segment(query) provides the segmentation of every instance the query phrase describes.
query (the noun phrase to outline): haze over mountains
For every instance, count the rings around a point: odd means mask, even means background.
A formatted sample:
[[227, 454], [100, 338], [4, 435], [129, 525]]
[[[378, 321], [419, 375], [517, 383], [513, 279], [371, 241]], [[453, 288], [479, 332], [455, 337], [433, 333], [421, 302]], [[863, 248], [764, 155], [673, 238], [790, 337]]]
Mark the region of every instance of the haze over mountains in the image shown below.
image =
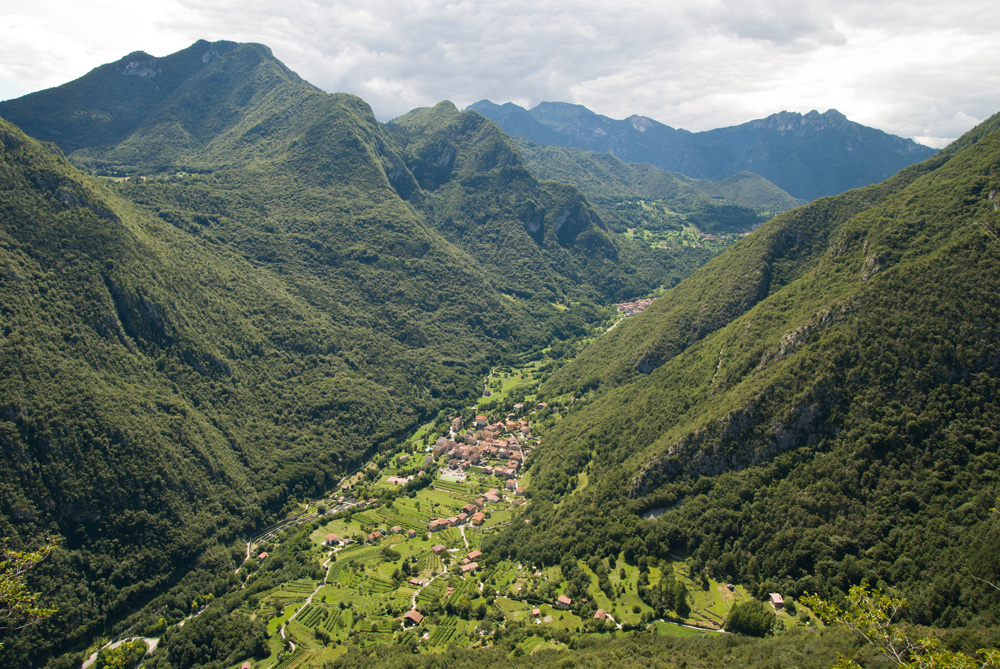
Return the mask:
[[[531, 464], [530, 523], [515, 522], [484, 544], [484, 563], [513, 558], [551, 566], [570, 559], [670, 560], [685, 554], [693, 566], [760, 592], [837, 594], [866, 579], [907, 589], [913, 621], [945, 627], [993, 625], [998, 610], [987, 584], [1000, 576], [1000, 532], [990, 510], [998, 493], [998, 388], [1000, 121], [995, 116], [942, 152], [884, 181], [797, 208], [799, 201], [882, 178], [934, 151], [849, 122], [838, 114], [778, 115], [732, 128], [692, 134], [638, 118], [612, 122], [573, 105], [547, 104], [530, 111], [483, 102], [462, 113], [447, 101], [381, 125], [357, 96], [324, 93], [287, 69], [262, 45], [202, 41], [163, 59], [136, 52], [67, 84], [0, 104], [0, 471], [0, 535], [27, 546], [49, 533], [63, 539], [37, 583], [60, 607], [55, 617], [3, 642], [5, 666], [34, 666], [125, 627], [130, 615], [173, 620], [190, 612], [189, 594], [239, 591], [232, 564], [242, 561], [245, 537], [316, 495], [426, 421], [474, 403], [491, 366], [557, 349], [593, 334], [612, 303], [669, 288], [648, 310], [613, 327], [547, 380], [538, 397], [564, 407]], [[761, 227], [718, 257], [699, 245], [650, 247], [624, 232], [744, 233]]]
[[836, 110], [804, 114], [783, 112], [736, 126], [695, 133], [673, 128], [646, 117], [636, 116], [616, 121], [577, 105], [547, 101], [529, 110], [509, 102], [501, 105], [484, 100], [467, 107], [489, 117], [510, 134], [544, 144], [574, 147], [612, 154], [626, 162], [644, 163], [697, 178], [720, 180], [744, 170], [760, 175], [795, 197], [810, 200], [883, 180], [902, 168], [931, 156], [936, 150], [850, 121]]

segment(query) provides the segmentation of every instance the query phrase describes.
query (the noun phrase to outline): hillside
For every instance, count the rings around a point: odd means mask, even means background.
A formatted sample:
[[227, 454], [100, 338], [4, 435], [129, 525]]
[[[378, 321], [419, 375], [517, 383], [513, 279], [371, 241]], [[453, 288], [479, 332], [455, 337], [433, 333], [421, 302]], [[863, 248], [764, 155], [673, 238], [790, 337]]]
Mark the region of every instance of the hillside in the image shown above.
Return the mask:
[[[453, 646], [499, 646], [513, 660], [580, 646], [596, 661], [626, 653], [694, 652], [694, 642], [639, 643], [627, 630], [669, 631], [680, 621], [715, 631], [735, 602], [773, 593], [834, 595], [863, 580], [901, 587], [910, 599], [909, 620], [940, 627], [992, 625], [999, 608], [987, 581], [1000, 582], [997, 472], [998, 304], [1000, 116], [939, 154], [887, 180], [782, 213], [684, 280], [713, 253], [707, 248], [642, 244], [617, 231], [677, 226], [734, 232], [790, 200], [761, 178], [743, 172], [713, 184], [598, 155], [514, 142], [484, 115], [443, 102], [382, 125], [354, 95], [323, 93], [287, 69], [262, 45], [201, 42], [164, 59], [137, 52], [69, 84], [0, 105], [50, 142], [36, 140], [0, 119], [0, 532], [15, 548], [60, 541], [31, 582], [59, 612], [23, 633], [0, 633], [3, 666], [69, 666], [101, 637], [136, 633], [163, 641], [149, 667], [235, 666], [248, 657], [285, 667], [395, 660], [420, 649], [469, 663]], [[752, 658], [799, 658], [788, 640], [758, 646], [736, 640], [712, 642], [712, 654]], [[613, 325], [608, 303], [676, 284], [643, 313]], [[805, 611], [780, 618], [793, 637], [816, 629]], [[551, 108], [549, 127], [571, 127], [580, 110]], [[809, 636], [825, 652], [844, 646], [843, 637]], [[416, 631], [398, 615], [420, 608], [428, 617]]]
[[721, 180], [745, 170], [760, 175], [796, 198], [809, 200], [881, 181], [902, 168], [931, 156], [935, 150], [850, 121], [837, 111], [799, 113], [783, 112], [731, 127], [695, 133], [674, 128], [645, 117], [633, 116], [620, 121], [601, 116], [579, 105], [545, 102], [528, 111], [511, 103], [497, 105], [485, 99], [468, 107], [485, 115], [509, 133], [536, 142], [610, 153], [628, 163], [647, 163], [664, 170], [675, 171], [694, 178]]
[[[748, 584], [753, 592], [834, 594], [864, 580], [897, 586], [907, 594], [910, 620], [943, 626], [994, 620], [997, 600], [981, 579], [996, 582], [1000, 571], [996, 558], [1000, 533], [990, 511], [997, 494], [998, 435], [994, 423], [1000, 364], [995, 345], [1000, 309], [995, 290], [1000, 266], [997, 205], [1000, 117], [992, 118], [937, 156], [884, 182], [785, 213], [696, 272], [639, 315], [600, 338], [542, 388], [550, 398], [580, 397], [549, 439], [533, 469], [536, 499], [527, 525], [516, 525], [496, 545], [513, 546], [519, 559], [557, 561], [559, 555], [627, 551], [664, 558], [683, 551], [717, 578]], [[637, 519], [650, 511], [656, 521]]]

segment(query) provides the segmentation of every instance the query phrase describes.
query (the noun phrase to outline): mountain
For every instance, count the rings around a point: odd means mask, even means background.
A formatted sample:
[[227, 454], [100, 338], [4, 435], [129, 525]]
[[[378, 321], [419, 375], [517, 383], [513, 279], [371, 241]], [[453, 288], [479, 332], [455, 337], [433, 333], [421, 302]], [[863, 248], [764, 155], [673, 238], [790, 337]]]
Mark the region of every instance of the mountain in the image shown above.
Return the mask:
[[[184, 88], [192, 74], [202, 70], [219, 57], [230, 53], [240, 45], [233, 42], [222, 41], [211, 43], [201, 40], [186, 49], [162, 58], [154, 57], [141, 51], [130, 54], [116, 62], [100, 66], [81, 78], [60, 86], [1, 103], [0, 115], [12, 122], [37, 139], [55, 142], [67, 153], [89, 146], [110, 147], [122, 141], [142, 125], [148, 115]], [[205, 123], [216, 122], [209, 114], [200, 116]]]
[[626, 559], [686, 553], [716, 578], [746, 584], [755, 594], [818, 592], [831, 597], [860, 582], [888, 584], [906, 593], [909, 621], [939, 626], [991, 624], [999, 610], [990, 585], [1000, 579], [1000, 528], [992, 511], [1000, 482], [995, 465], [1000, 452], [996, 421], [1000, 360], [995, 343], [1000, 333], [1000, 252], [997, 160], [1000, 156], [1000, 114], [985, 122], [937, 155], [882, 182], [783, 213], [701, 268], [642, 312], [602, 336], [546, 382], [544, 400], [565, 412], [531, 469], [535, 500], [525, 524], [514, 524], [492, 546], [529, 563], [557, 563], [563, 555], [626, 554]]
[[485, 99], [468, 107], [497, 122], [506, 132], [536, 142], [609, 153], [628, 163], [645, 163], [696, 178], [721, 180], [745, 170], [760, 175], [795, 197], [809, 200], [881, 181], [902, 168], [931, 156], [935, 150], [850, 121], [837, 111], [799, 113], [783, 112], [735, 126], [694, 133], [673, 128], [646, 117], [634, 116], [616, 121], [574, 104], [545, 102], [528, 111], [510, 102], [499, 106]]
[[46, 600], [60, 603], [56, 616], [3, 642], [4, 666], [36, 666], [58, 651], [84, 647], [95, 635], [121, 631], [124, 617], [166, 591], [170, 610], [188, 610], [192, 599], [231, 587], [231, 546], [337, 482], [339, 476], [447, 407], [464, 406], [481, 393], [484, 373], [506, 356], [585, 334], [609, 314], [600, 304], [676, 282], [709, 255], [648, 249], [612, 233], [580, 192], [565, 184], [539, 183], [507, 136], [478, 113], [460, 113], [449, 104], [415, 112], [389, 126], [378, 123], [365, 103], [352, 95], [323, 93], [287, 69], [263, 45], [200, 42], [165, 59], [135, 53], [66, 85], [0, 104], [0, 112], [28, 125], [45, 143], [0, 120], [0, 251], [3, 333], [0, 343], [0, 447], [3, 453], [0, 533], [15, 546], [32, 547], [49, 535], [62, 543], [38, 573]]

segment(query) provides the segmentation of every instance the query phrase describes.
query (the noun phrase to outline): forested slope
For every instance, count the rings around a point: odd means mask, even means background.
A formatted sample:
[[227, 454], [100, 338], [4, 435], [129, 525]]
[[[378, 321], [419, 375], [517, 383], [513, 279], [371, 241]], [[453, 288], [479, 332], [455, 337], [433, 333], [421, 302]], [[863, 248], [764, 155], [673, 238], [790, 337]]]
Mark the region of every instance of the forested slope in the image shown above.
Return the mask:
[[62, 548], [47, 565], [46, 598], [59, 604], [57, 616], [5, 645], [4, 653], [47, 648], [40, 641], [80, 640], [190, 568], [216, 537], [228, 540], [263, 524], [293, 498], [320, 489], [380, 440], [414, 424], [431, 407], [423, 385], [428, 368], [411, 359], [394, 339], [315, 309], [271, 273], [256, 268], [223, 249], [204, 244], [122, 199], [104, 186], [79, 174], [54, 152], [3, 123], [1, 192], [3, 337], [0, 341], [0, 440], [3, 452], [3, 536], [30, 546], [48, 536], [62, 539]]
[[[686, 550], [719, 577], [752, 584], [761, 592], [830, 594], [864, 580], [905, 588], [913, 621], [945, 625], [991, 620], [999, 608], [992, 589], [977, 578], [997, 582], [1000, 533], [990, 511], [997, 493], [1000, 441], [995, 422], [1000, 361], [995, 344], [1000, 326], [1000, 241], [997, 237], [1000, 148], [1000, 117], [992, 118], [939, 155], [879, 185], [822, 200], [780, 216], [681, 283], [650, 308], [603, 337], [549, 382], [549, 395], [572, 393], [583, 398], [550, 438], [535, 467], [532, 524], [513, 526], [501, 541], [527, 559], [556, 559], [563, 552], [667, 555]], [[547, 503], [579, 485], [557, 508]], [[640, 521], [637, 514], [655, 509], [656, 521]]]

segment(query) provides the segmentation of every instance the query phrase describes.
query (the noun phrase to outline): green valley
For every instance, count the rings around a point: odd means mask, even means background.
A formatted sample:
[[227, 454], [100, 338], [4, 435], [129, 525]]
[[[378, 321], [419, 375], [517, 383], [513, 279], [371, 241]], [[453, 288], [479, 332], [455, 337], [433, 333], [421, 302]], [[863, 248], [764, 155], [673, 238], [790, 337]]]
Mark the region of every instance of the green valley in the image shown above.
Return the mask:
[[323, 92], [288, 69], [264, 45], [201, 41], [162, 59], [138, 51], [62, 86], [0, 103], [0, 531], [5, 550], [28, 551], [55, 545], [17, 584], [57, 610], [31, 625], [0, 627], [0, 665], [18, 667], [135, 666], [145, 638], [157, 647], [141, 664], [150, 669], [285, 669], [368, 666], [831, 666], [839, 654], [867, 666], [887, 666], [861, 637], [822, 621], [803, 602], [810, 593], [840, 605], [859, 584], [907, 598], [894, 627], [964, 654], [999, 645], [1000, 524], [999, 341], [1000, 337], [1000, 117], [991, 118], [946, 149], [884, 181], [805, 204], [747, 171], [710, 182], [581, 150], [512, 139], [488, 118], [445, 101], [381, 124], [360, 97]]

